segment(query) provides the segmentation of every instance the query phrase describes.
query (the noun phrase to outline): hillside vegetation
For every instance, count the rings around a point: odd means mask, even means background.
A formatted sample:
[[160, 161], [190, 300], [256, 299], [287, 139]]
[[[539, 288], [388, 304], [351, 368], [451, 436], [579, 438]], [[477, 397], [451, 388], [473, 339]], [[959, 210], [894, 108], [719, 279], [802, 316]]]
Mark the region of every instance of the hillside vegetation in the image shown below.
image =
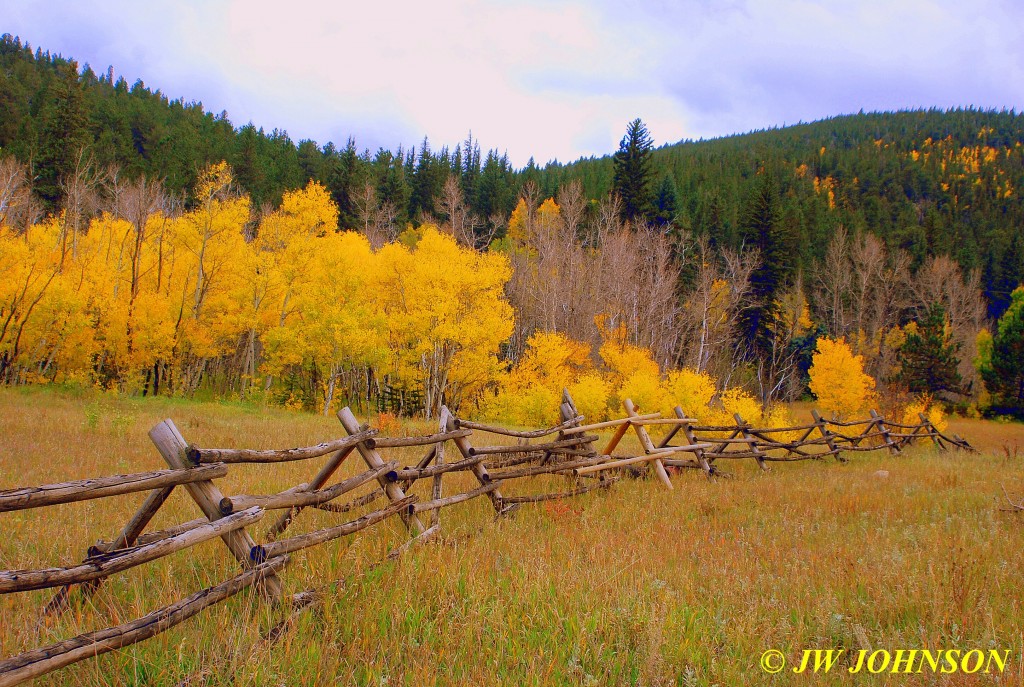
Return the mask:
[[758, 408], [747, 415], [771, 417], [777, 403], [811, 394], [814, 355], [837, 350], [843, 363], [831, 374], [867, 374], [858, 402], [828, 411], [939, 400], [967, 411], [1023, 412], [1024, 370], [1017, 352], [1024, 340], [1024, 293], [1010, 307], [1024, 274], [1021, 188], [1024, 183], [1024, 119], [1015, 113], [966, 110], [860, 114], [768, 131], [654, 148], [641, 121], [632, 122], [616, 156], [515, 170], [496, 149], [482, 157], [478, 143], [372, 152], [290, 140], [285, 132], [243, 127], [186, 102], [35, 49], [7, 35], [0, 40], [0, 264], [8, 278], [0, 288], [0, 380], [9, 384], [82, 382], [136, 394], [263, 396], [274, 403], [328, 412], [342, 402], [401, 414], [434, 413], [442, 401], [476, 414], [538, 424], [562, 386], [570, 386], [596, 420], [628, 394], [653, 409], [671, 396], [693, 398], [691, 413], [724, 412], [751, 397]]

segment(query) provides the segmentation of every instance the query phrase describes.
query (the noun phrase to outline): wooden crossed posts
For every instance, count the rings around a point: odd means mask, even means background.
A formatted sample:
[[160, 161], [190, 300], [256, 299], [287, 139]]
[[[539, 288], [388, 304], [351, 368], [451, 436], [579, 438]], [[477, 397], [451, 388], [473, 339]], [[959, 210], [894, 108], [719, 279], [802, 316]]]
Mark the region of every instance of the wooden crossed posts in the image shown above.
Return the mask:
[[[337, 414], [347, 436], [315, 446], [281, 450], [209, 449], [190, 446], [169, 419], [156, 425], [149, 435], [170, 469], [0, 491], [0, 512], [148, 491], [139, 509], [110, 541], [95, 542], [82, 562], [68, 567], [0, 571], [0, 594], [58, 587], [59, 591], [44, 611], [51, 614], [67, 607], [72, 587], [90, 595], [106, 577], [218, 537], [243, 568], [237, 576], [128, 623], [90, 633], [0, 661], [0, 687], [17, 684], [68, 664], [150, 638], [252, 585], [270, 600], [289, 603], [293, 614], [324, 594], [325, 586], [285, 597], [279, 575], [288, 563], [290, 553], [348, 535], [398, 515], [412, 537], [389, 554], [389, 558], [441, 531], [440, 510], [487, 494], [497, 515], [507, 515], [522, 504], [565, 498], [612, 485], [608, 470], [647, 464], [667, 488], [673, 488], [666, 468], [697, 468], [710, 478], [717, 474], [716, 459], [753, 458], [764, 471], [767, 462], [819, 459], [830, 454], [843, 461], [841, 453], [885, 449], [894, 455], [915, 439], [930, 437], [937, 447], [973, 450], [961, 437], [944, 435], [922, 414], [920, 424], [908, 425], [887, 421], [872, 410], [869, 419], [846, 422], [823, 419], [815, 410], [813, 424], [780, 428], [756, 428], [734, 415], [735, 425], [700, 426], [677, 406], [671, 419], [655, 413], [643, 415], [629, 399], [624, 402], [627, 417], [586, 425], [567, 390], [559, 407], [560, 424], [543, 430], [519, 431], [459, 419], [443, 406], [436, 434], [416, 437], [378, 437], [376, 431], [360, 424], [347, 407]], [[226, 476], [229, 465], [303, 460], [329, 456], [310, 481], [275, 494], [225, 496], [212, 480]], [[353, 520], [300, 535], [280, 538], [305, 507], [343, 514], [383, 497], [388, 503]], [[184, 486], [203, 516], [161, 531], [145, 532], [147, 527], [175, 487]], [[509, 496], [501, 489], [518, 479], [541, 474], [562, 475], [574, 481], [569, 491]], [[399, 467], [397, 461], [385, 461], [379, 449], [428, 446], [427, 454], [412, 467]], [[445, 497], [441, 481], [446, 472], [472, 472], [479, 486]], [[285, 511], [268, 530], [266, 543], [257, 544], [246, 530], [272, 508]], [[515, 437], [518, 445], [472, 446], [473, 430]], [[359, 453], [367, 470], [328, 485], [344, 462], [352, 453]], [[612, 454], [632, 426], [644, 455], [624, 457]], [[430, 500], [423, 501], [408, 492], [417, 481], [431, 477]], [[365, 484], [375, 484], [373, 491], [339, 506], [334, 501]], [[670, 425], [667, 435], [655, 446], [647, 431], [648, 425]], [[599, 437], [586, 432], [615, 428], [603, 452], [593, 448]], [[457, 447], [461, 460], [447, 462], [444, 451], [449, 440]], [[802, 432], [796, 440], [774, 438], [774, 434]], [[863, 432], [848, 434], [846, 428], [863, 426]], [[596, 478], [591, 484], [581, 485], [580, 477]], [[693, 453], [692, 460], [675, 457], [679, 453]], [[429, 528], [419, 517], [429, 511]], [[686, 444], [670, 444], [680, 434]], [[273, 629], [272, 638], [288, 620]]]

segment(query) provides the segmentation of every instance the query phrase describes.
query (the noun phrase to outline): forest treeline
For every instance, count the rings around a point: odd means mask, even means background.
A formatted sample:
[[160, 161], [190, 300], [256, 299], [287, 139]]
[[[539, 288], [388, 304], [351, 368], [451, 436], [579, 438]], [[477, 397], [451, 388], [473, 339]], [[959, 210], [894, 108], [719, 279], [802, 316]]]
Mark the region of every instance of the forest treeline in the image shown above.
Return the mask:
[[859, 115], [721, 139], [654, 148], [642, 121], [631, 122], [616, 156], [516, 170], [494, 149], [483, 155], [473, 138], [451, 148], [361, 152], [351, 140], [341, 149], [232, 123], [185, 102], [37, 50], [7, 35], [0, 40], [0, 197], [0, 376], [7, 384], [74, 380], [135, 393], [265, 395], [281, 403], [325, 410], [342, 402], [400, 412], [434, 412], [441, 402], [526, 423], [558, 407], [547, 397], [568, 385], [593, 417], [626, 393], [649, 408], [691, 393], [724, 407], [748, 396], [769, 416], [774, 402], [808, 394], [814, 357], [839, 347], [850, 354], [845, 365], [871, 377], [864, 395], [930, 394], [950, 402], [1016, 409], [1024, 398], [1024, 374], [1014, 353], [1024, 302], [1013, 293], [1024, 275], [1019, 190], [1024, 182], [1024, 121], [1017, 113], [965, 110]]

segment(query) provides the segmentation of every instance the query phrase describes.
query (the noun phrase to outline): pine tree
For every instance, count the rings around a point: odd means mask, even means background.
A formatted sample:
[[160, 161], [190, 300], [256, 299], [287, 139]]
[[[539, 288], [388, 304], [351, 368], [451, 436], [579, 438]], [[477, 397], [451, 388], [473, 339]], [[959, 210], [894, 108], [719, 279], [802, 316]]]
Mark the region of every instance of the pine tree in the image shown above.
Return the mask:
[[49, 209], [54, 209], [62, 199], [61, 183], [72, 174], [77, 159], [83, 147], [88, 143], [87, 116], [85, 98], [78, 80], [77, 67], [73, 61], [59, 66], [58, 77], [51, 86], [50, 100], [45, 110], [40, 138], [35, 189]]
[[927, 310], [922, 318], [910, 329], [900, 350], [901, 368], [895, 379], [913, 393], [926, 392], [937, 394], [947, 391], [956, 394], [964, 393], [962, 378], [958, 371], [959, 360], [958, 353], [960, 345], [952, 340], [944, 307], [934, 303]]
[[621, 219], [633, 222], [648, 218], [652, 207], [651, 180], [653, 173], [651, 156], [653, 147], [653, 142], [646, 127], [639, 118], [628, 124], [626, 134], [621, 141], [619, 149], [614, 156], [614, 190], [621, 200]]
[[671, 176], [667, 174], [663, 177], [654, 202], [655, 208], [653, 219], [657, 224], [664, 226], [672, 225], [676, 221], [678, 214], [678, 196], [675, 184]]
[[758, 268], [751, 274], [749, 304], [740, 315], [741, 332], [748, 351], [757, 354], [767, 352], [772, 344], [772, 330], [778, 314], [777, 297], [792, 275], [794, 264], [794, 241], [782, 220], [778, 195], [774, 179], [767, 170], [761, 170], [759, 183], [747, 203], [742, 219], [742, 236], [744, 249], [758, 251], [760, 258]]
[[997, 331], [992, 340], [991, 362], [982, 369], [983, 378], [988, 389], [994, 394], [996, 404], [1019, 415], [1024, 413], [1024, 287], [1019, 287], [1012, 292], [1010, 306], [999, 320]]

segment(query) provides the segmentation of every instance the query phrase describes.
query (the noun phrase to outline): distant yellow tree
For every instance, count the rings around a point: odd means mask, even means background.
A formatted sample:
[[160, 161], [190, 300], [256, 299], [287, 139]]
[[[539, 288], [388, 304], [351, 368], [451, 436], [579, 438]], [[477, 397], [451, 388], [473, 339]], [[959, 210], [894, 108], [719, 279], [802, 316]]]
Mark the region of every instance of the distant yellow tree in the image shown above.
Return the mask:
[[585, 417], [585, 422], [600, 422], [608, 419], [608, 403], [610, 390], [608, 384], [598, 372], [589, 372], [579, 376], [575, 382], [569, 385], [568, 389], [572, 397], [577, 410]]
[[662, 383], [659, 367], [649, 349], [629, 343], [626, 327], [622, 325], [615, 327], [608, 327], [606, 318], [600, 317], [596, 323], [603, 339], [599, 354], [608, 369], [608, 380], [612, 393], [610, 404], [616, 407], [626, 399], [631, 399], [642, 412], [651, 412], [660, 411], [671, 406], [669, 397]]
[[685, 368], [669, 372], [665, 384], [665, 390], [673, 406], [679, 405], [688, 416], [703, 419], [708, 416], [708, 406], [716, 391], [716, 382], [707, 372], [699, 372]]
[[854, 355], [849, 345], [842, 338], [836, 339], [821, 337], [818, 341], [809, 372], [810, 378], [810, 389], [823, 409], [842, 417], [868, 409], [875, 397], [875, 380], [863, 371], [863, 356]]
[[935, 402], [934, 397], [928, 393], [922, 393], [907, 404], [902, 411], [901, 423], [909, 425], [916, 425], [920, 423], [922, 414], [939, 432], [945, 431], [948, 425], [944, 412], [940, 404]]
[[[531, 335], [527, 342], [526, 350], [508, 376], [502, 381], [499, 393], [487, 402], [486, 416], [520, 425], [537, 425], [556, 424], [562, 389], [579, 390], [589, 411], [594, 412], [598, 396], [602, 407], [607, 401], [607, 391], [602, 388], [603, 382], [589, 378], [593, 369], [590, 357], [590, 346], [558, 332], [538, 331]], [[583, 385], [576, 384], [582, 377], [589, 377]], [[580, 400], [573, 394], [579, 408]]]
[[421, 237], [412, 250], [401, 243], [386, 244], [375, 256], [378, 267], [369, 286], [372, 301], [385, 318], [387, 330], [387, 346], [390, 352], [390, 371], [396, 378], [423, 388], [427, 415], [434, 416], [443, 402], [457, 406], [461, 399], [474, 395], [498, 376], [498, 348], [513, 332], [513, 311], [505, 296], [504, 289], [512, 273], [507, 256], [497, 253], [481, 253], [458, 245], [455, 240], [430, 224], [420, 230]]

